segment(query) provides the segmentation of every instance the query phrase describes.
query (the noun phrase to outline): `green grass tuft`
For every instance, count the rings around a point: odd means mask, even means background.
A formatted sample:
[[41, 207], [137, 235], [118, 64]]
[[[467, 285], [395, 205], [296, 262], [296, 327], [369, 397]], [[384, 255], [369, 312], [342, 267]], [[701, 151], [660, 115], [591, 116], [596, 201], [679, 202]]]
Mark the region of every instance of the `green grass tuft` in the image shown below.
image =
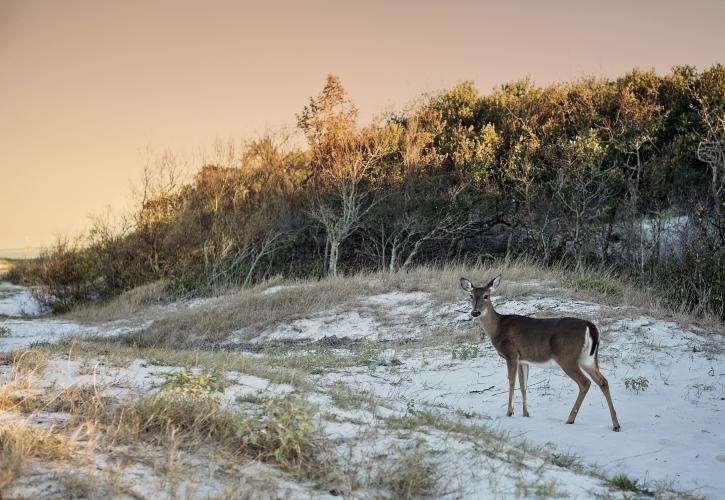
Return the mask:
[[609, 277], [586, 276], [584, 277], [576, 278], [569, 280], [569, 285], [576, 289], [583, 289], [592, 290], [599, 293], [616, 298], [622, 298], [624, 294], [623, 285], [613, 278]]

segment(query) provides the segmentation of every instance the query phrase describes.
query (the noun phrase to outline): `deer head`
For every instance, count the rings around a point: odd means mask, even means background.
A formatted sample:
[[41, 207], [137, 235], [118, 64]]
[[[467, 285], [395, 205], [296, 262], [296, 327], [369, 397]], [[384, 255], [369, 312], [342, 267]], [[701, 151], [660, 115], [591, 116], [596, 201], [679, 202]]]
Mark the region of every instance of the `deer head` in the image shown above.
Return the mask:
[[461, 287], [470, 294], [472, 307], [471, 316], [476, 317], [480, 317], [482, 308], [485, 312], [491, 304], [490, 300], [491, 294], [498, 286], [500, 284], [501, 276], [497, 276], [490, 281], [487, 285], [480, 287], [475, 286], [471, 281], [465, 278], [461, 278], [460, 281]]

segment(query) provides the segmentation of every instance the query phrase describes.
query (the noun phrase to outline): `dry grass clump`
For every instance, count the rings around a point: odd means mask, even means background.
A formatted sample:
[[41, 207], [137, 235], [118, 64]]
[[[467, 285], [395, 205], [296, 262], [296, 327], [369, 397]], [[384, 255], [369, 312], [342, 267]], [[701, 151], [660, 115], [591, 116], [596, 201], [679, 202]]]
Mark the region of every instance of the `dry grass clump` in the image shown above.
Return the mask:
[[77, 439], [73, 437], [68, 437], [58, 432], [55, 427], [45, 428], [31, 428], [23, 422], [13, 421], [5, 421], [0, 426], [0, 493], [20, 474], [30, 459], [35, 458], [46, 460], [69, 460], [78, 448]]
[[85, 420], [95, 421], [105, 412], [111, 400], [107, 397], [101, 395], [102, 389], [92, 384], [86, 385], [72, 386], [63, 389], [56, 396], [49, 396], [45, 398], [44, 409], [51, 411], [68, 413], [74, 415], [81, 415]]
[[26, 377], [30, 375], [41, 375], [48, 364], [49, 355], [41, 350], [33, 349], [21, 352], [6, 353], [0, 361], [0, 364], [9, 364], [13, 366], [10, 376], [10, 378]]
[[86, 417], [99, 415], [104, 411], [109, 399], [100, 395], [102, 389], [94, 385], [74, 385], [59, 389], [55, 386], [41, 388], [37, 386], [38, 374], [47, 367], [49, 352], [37, 350], [30, 350], [14, 356], [15, 362], [4, 383], [0, 385], [0, 411], [34, 413], [39, 411], [58, 412], [63, 412], [77, 415], [81, 414]]
[[34, 390], [20, 390], [11, 383], [0, 387], [0, 410], [5, 411], [28, 413], [34, 413], [41, 411], [69, 413], [73, 415], [83, 415], [84, 419], [94, 418], [103, 413], [109, 401], [108, 398], [102, 397], [95, 386], [90, 385], [80, 386], [72, 386], [63, 389], [56, 394]]
[[147, 312], [150, 306], [165, 304], [172, 299], [167, 280], [158, 280], [132, 289], [107, 302], [98, 304], [92, 304], [77, 308], [65, 314], [66, 318], [79, 321], [109, 321], [129, 318], [142, 312]]
[[444, 492], [443, 477], [438, 464], [433, 458], [433, 452], [419, 440], [413, 448], [395, 450], [398, 455], [390, 465], [379, 470], [375, 482], [378, 486], [392, 494], [392, 498], [400, 499], [433, 498], [439, 497]]
[[20, 411], [29, 412], [34, 411], [43, 405], [43, 397], [38, 391], [32, 390], [38, 377], [47, 366], [49, 354], [41, 351], [30, 350], [19, 353], [7, 353], [0, 363], [5, 364], [12, 364], [12, 368], [5, 376], [5, 381], [0, 386], [0, 411]]
[[222, 423], [219, 419], [220, 408], [218, 402], [212, 398], [191, 397], [187, 398], [158, 395], [154, 395], [123, 403], [105, 416], [106, 439], [112, 443], [125, 443], [142, 441], [163, 444], [167, 442], [169, 437], [175, 435], [194, 440], [204, 440], [219, 433]]

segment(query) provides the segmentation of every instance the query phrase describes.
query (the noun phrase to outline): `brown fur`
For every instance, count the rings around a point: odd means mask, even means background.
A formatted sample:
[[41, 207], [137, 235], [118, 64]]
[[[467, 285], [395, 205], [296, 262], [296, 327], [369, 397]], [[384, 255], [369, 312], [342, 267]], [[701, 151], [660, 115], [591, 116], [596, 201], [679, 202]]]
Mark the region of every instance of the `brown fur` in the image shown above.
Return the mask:
[[[490, 295], [497, 285], [501, 277], [491, 280], [486, 286], [476, 287], [463, 277], [460, 285], [470, 293], [474, 313], [480, 311], [479, 319], [486, 334], [499, 354], [506, 360], [509, 383], [509, 399], [507, 416], [513, 415], [513, 396], [517, 369], [523, 402], [523, 415], [528, 416], [526, 397], [526, 382], [528, 367], [525, 362], [544, 363], [554, 360], [568, 376], [576, 382], [579, 388], [578, 396], [566, 423], [573, 424], [582, 402], [589, 389], [591, 382], [584, 372], [600, 387], [608, 403], [614, 431], [619, 431], [620, 427], [611, 398], [607, 380], [599, 371], [598, 358], [599, 332], [594, 324], [582, 319], [569, 317], [541, 319], [518, 315], [501, 315], [496, 312], [490, 300]], [[594, 362], [590, 364], [581, 363], [581, 357], [585, 347], [587, 327], [591, 338], [591, 343], [586, 354], [593, 355]]]

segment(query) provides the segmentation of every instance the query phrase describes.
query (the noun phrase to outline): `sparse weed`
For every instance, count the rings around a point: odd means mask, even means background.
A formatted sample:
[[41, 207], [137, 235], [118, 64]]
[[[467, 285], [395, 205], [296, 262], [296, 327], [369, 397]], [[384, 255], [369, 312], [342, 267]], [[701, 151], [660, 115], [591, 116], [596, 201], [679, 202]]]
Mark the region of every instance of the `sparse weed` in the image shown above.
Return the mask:
[[554, 465], [564, 468], [571, 469], [580, 469], [582, 466], [582, 462], [580, 457], [572, 453], [558, 452], [552, 452], [547, 456], [547, 460]]
[[366, 391], [358, 389], [354, 390], [341, 381], [332, 385], [328, 392], [329, 396], [337, 407], [345, 410], [362, 408], [363, 407], [370, 411], [374, 411], [376, 404], [374, 396]]
[[235, 402], [239, 404], [245, 404], [245, 403], [257, 406], [261, 406], [268, 400], [263, 395], [262, 391], [256, 391], [258, 392], [241, 394], [235, 398]]
[[77, 472], [70, 472], [58, 475], [58, 479], [63, 487], [65, 497], [70, 499], [81, 498], [90, 498], [93, 494], [98, 492], [98, 486], [90, 475]]
[[344, 304], [358, 299], [361, 294], [374, 294], [382, 291], [382, 285], [373, 283], [366, 279], [368, 275], [334, 278], [314, 282], [314, 286], [293, 288], [289, 287], [272, 294], [260, 294], [261, 286], [239, 290], [210, 305], [204, 307], [186, 308], [168, 313], [154, 321], [147, 329], [118, 338], [118, 343], [141, 347], [164, 347], [172, 349], [186, 349], [204, 346], [217, 346], [235, 332], [244, 331], [243, 337], [252, 337], [258, 333], [276, 325], [300, 318], [307, 317], [336, 305]]
[[558, 482], [555, 480], [546, 480], [539, 478], [532, 482], [528, 482], [521, 478], [516, 481], [516, 497], [529, 498], [531, 497], [539, 499], [559, 498], [563, 498], [567, 496], [566, 492], [561, 491], [557, 489]]
[[0, 338], [4, 338], [9, 336], [11, 332], [9, 328], [8, 327], [0, 326]]
[[625, 388], [628, 390], [633, 391], [637, 394], [641, 391], [645, 391], [649, 386], [649, 380], [645, 377], [642, 376], [634, 378], [625, 378], [624, 380]]

